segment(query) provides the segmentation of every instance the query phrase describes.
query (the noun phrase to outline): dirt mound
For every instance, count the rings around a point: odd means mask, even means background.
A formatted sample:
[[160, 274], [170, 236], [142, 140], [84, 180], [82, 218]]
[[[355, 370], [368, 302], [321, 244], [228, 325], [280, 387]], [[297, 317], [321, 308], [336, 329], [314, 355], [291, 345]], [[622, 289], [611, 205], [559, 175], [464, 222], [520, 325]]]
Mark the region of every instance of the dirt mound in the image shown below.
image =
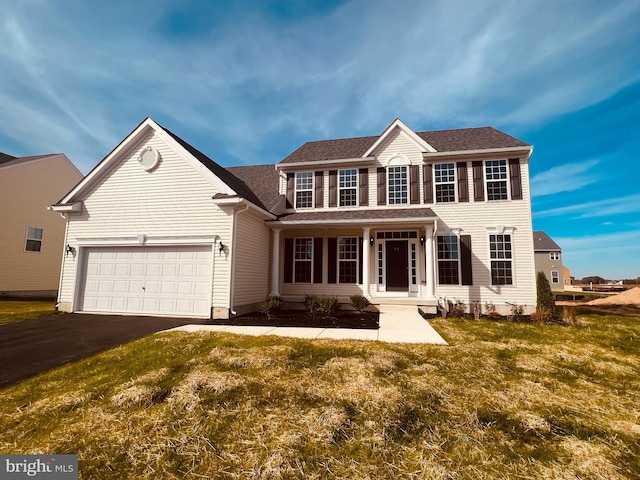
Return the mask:
[[636, 287], [625, 291], [619, 294], [604, 298], [593, 300], [588, 302], [587, 305], [636, 305], [640, 306], [640, 287]]

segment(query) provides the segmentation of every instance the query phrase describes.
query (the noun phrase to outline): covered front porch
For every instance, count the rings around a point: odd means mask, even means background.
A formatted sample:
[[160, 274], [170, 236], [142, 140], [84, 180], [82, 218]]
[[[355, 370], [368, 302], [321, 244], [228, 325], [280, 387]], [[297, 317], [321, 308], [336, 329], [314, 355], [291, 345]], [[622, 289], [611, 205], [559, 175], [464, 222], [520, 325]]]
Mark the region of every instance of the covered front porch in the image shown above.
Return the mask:
[[296, 213], [268, 222], [272, 232], [271, 278], [270, 295], [282, 297], [288, 302], [302, 302], [306, 293], [337, 296], [341, 302], [348, 303], [350, 295], [361, 294], [378, 305], [408, 305], [432, 307], [437, 305], [435, 285], [434, 236], [437, 218], [429, 208], [387, 208], [383, 210], [367, 210]]

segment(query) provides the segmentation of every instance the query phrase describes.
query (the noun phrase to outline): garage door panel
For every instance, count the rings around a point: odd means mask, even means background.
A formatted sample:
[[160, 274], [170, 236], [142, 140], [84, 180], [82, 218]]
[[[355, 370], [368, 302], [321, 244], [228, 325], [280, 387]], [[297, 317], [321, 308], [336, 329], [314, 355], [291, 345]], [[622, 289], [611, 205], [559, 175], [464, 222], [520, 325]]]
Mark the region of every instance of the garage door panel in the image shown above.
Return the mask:
[[84, 255], [84, 285], [82, 289], [81, 310], [86, 311], [112, 313], [129, 313], [155, 315], [175, 315], [209, 317], [211, 305], [211, 289], [212, 279], [211, 268], [212, 252], [210, 246], [176, 246], [174, 247], [128, 247], [88, 248]]

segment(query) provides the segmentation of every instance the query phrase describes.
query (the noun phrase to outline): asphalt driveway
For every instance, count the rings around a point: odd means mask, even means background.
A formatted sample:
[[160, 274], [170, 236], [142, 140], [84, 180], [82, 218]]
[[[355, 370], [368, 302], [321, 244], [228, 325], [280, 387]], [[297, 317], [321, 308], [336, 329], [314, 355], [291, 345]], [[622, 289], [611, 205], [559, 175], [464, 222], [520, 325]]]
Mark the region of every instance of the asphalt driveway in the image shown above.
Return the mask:
[[0, 325], [0, 388], [4, 387], [64, 364], [82, 359], [103, 351], [159, 331], [188, 324], [206, 323], [206, 320], [183, 318], [171, 318], [59, 313], [54, 315]]

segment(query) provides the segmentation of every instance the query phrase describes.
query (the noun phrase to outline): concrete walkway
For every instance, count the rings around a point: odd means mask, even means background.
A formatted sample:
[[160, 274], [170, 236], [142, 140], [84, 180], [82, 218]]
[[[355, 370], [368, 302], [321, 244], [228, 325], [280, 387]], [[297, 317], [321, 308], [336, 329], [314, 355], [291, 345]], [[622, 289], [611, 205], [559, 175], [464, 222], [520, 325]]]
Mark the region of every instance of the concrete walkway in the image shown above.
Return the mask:
[[213, 325], [186, 325], [164, 331], [178, 331], [195, 332], [204, 331], [229, 333], [258, 336], [265, 335], [273, 335], [289, 337], [315, 339], [349, 339], [404, 343], [417, 343], [447, 345], [447, 343], [426, 320], [421, 317], [415, 306], [395, 306], [380, 305], [380, 326], [379, 330], [365, 329], [295, 327], [251, 326]]

